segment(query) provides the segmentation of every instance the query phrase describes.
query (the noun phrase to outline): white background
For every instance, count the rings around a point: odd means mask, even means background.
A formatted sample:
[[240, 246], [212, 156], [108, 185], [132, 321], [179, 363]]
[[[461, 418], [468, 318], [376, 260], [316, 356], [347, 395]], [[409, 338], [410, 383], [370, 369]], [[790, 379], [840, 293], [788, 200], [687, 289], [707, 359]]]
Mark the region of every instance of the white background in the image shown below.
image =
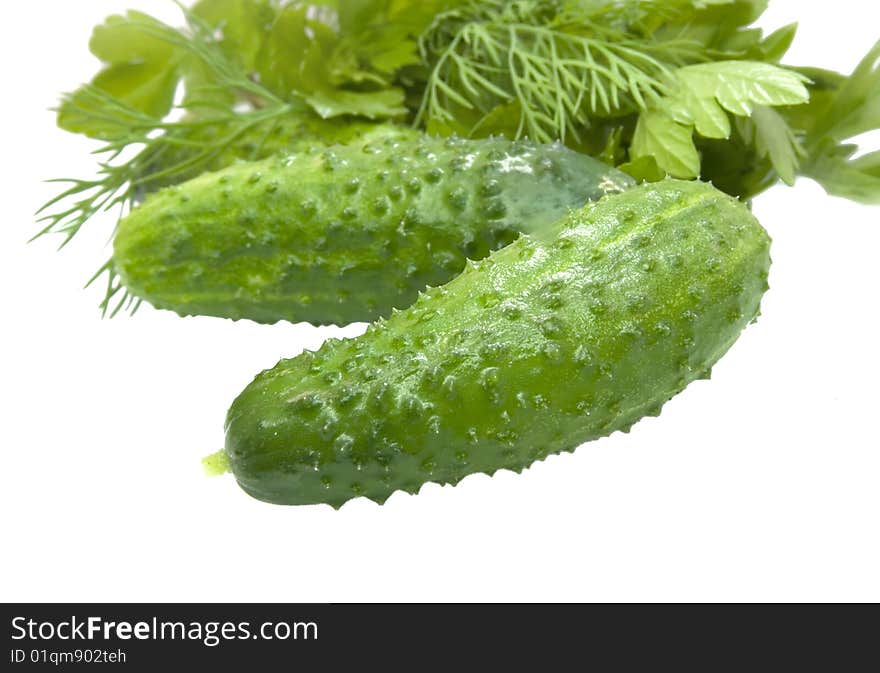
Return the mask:
[[[644, 420], [628, 435], [619, 434], [541, 463], [522, 473], [470, 477], [455, 488], [429, 485], [417, 496], [396, 493], [383, 508], [360, 499], [335, 512], [326, 506], [287, 508], [262, 504], [242, 494], [231, 477], [207, 479], [199, 458], [222, 447], [224, 414], [230, 402], [258, 371], [334, 335], [359, 333], [361, 326], [338, 329], [284, 324], [271, 327], [206, 318], [181, 318], [145, 307], [136, 317], [101, 321], [96, 306], [101, 290], [80, 288], [108, 253], [109, 221], [91, 223], [63, 254], [47, 239], [27, 246], [35, 208], [55, 192], [43, 178], [90, 175], [89, 141], [60, 132], [46, 108], [96, 70], [86, 48], [91, 27], [122, 7], [137, 7], [177, 23], [170, 1], [32, 1], [15, 4], [15, 18], [0, 22], [4, 134], [2, 170], [0, 404], [2, 419], [0, 601], [397, 601], [422, 600], [687, 601], [880, 601], [880, 446], [877, 418], [880, 395], [880, 280], [880, 210], [829, 198], [811, 181], [776, 188], [756, 201], [755, 210], [773, 237], [775, 264], [761, 322], [747, 330], [708, 382], [698, 382], [666, 406], [661, 418]], [[762, 23], [772, 29], [799, 18], [802, 28], [788, 61], [849, 71], [877, 39], [880, 14], [875, 1], [806, 2], [775, 0]]]

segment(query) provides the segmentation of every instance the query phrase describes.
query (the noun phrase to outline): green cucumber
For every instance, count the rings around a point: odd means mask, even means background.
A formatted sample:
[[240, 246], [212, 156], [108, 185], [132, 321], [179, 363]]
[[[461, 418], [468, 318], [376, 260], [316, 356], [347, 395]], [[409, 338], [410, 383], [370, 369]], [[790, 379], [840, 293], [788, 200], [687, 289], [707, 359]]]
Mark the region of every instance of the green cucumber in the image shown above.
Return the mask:
[[631, 178], [595, 160], [558, 144], [540, 145], [526, 141], [445, 139], [380, 132], [359, 142], [231, 166], [152, 195], [120, 223], [114, 241], [114, 267], [129, 292], [155, 306], [187, 315], [207, 315], [271, 323], [282, 320], [320, 324], [368, 321], [410, 304], [425, 286], [445, 283], [461, 272], [467, 259], [479, 259], [510, 243], [522, 232], [534, 232], [553, 223], [564, 213], [604, 194], [631, 186]]
[[[670, 180], [609, 196], [568, 215], [541, 235], [527, 235], [468, 268], [449, 284], [425, 291], [412, 306], [372, 325], [360, 338], [327, 341], [317, 352], [305, 352], [258, 375], [231, 405], [226, 422], [225, 459], [243, 490], [258, 499], [277, 504], [327, 503], [336, 507], [359, 495], [381, 503], [396, 490], [415, 492], [426, 482], [455, 483], [468, 474], [505, 468], [518, 471], [534, 461], [629, 427], [643, 416], [659, 414], [662, 405], [696, 379], [708, 377], [710, 369], [758, 314], [770, 267], [769, 237], [745, 205], [705, 184]], [[225, 457], [221, 454], [210, 463], [214, 472]]]

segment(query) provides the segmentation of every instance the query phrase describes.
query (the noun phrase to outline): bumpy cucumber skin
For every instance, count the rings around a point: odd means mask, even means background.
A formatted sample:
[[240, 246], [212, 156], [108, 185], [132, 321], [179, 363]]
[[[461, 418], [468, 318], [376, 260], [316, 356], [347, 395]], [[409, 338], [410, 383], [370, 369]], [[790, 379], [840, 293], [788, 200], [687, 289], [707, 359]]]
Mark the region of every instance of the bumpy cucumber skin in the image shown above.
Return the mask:
[[769, 237], [744, 205], [707, 185], [671, 180], [610, 196], [569, 215], [543, 236], [526, 235], [480, 262], [443, 287], [428, 289], [413, 306], [371, 326], [361, 338], [329, 341], [316, 352], [305, 352], [258, 375], [233, 403], [226, 420], [226, 454], [237, 481], [254, 498], [277, 504], [327, 503], [336, 507], [359, 495], [381, 502], [397, 489], [415, 493], [424, 482], [455, 483], [470, 473], [521, 469], [535, 461], [630, 426], [643, 416], [659, 414], [662, 405], [694, 380], [708, 377], [710, 369], [758, 314], [770, 267]]
[[157, 307], [188, 314], [250, 319], [270, 323], [281, 320], [344, 324], [388, 315], [392, 308], [409, 306], [426, 286], [443, 284], [461, 272], [467, 259], [480, 259], [514, 240], [519, 234], [550, 225], [569, 210], [609, 192], [630, 187], [631, 179], [610, 167], [559, 145], [538, 145], [527, 141], [439, 139], [426, 136], [402, 137], [398, 133], [369, 138], [369, 142], [310, 151], [257, 162], [237, 164], [153, 195], [121, 222], [114, 241], [114, 264], [128, 291]]

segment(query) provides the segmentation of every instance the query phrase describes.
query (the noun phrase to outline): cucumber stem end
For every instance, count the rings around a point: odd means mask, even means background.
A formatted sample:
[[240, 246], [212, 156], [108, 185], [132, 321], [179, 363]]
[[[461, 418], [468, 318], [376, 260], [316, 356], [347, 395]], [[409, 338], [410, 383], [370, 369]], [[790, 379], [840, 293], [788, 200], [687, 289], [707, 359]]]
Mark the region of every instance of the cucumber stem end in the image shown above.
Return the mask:
[[222, 475], [230, 470], [228, 458], [224, 448], [223, 449], [203, 458], [202, 463], [203, 468], [208, 476], [213, 477]]

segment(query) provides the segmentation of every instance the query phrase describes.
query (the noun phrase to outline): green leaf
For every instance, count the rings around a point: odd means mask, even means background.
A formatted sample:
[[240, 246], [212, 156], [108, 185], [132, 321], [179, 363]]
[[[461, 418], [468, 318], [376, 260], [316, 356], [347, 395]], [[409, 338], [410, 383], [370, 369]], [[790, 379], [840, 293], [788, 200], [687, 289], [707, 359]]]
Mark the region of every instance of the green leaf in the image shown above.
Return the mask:
[[[111, 95], [127, 106], [157, 119], [165, 117], [172, 107], [180, 76], [179, 66], [183, 56], [174, 45], [150, 33], [148, 29], [168, 29], [164, 24], [143, 13], [131, 11], [124, 15], [112, 16], [94, 29], [90, 42], [90, 51], [105, 63], [104, 69], [92, 80], [91, 85]], [[89, 95], [84, 87], [65, 98], [58, 110], [57, 123], [61, 129], [95, 138], [107, 139], [119, 133], [119, 124], [112, 114], [106, 114], [97, 98]]]
[[335, 8], [338, 13], [338, 20], [341, 34], [355, 35], [365, 30], [376, 17], [385, 17], [388, 3], [384, 0], [339, 0], [327, 4]]
[[878, 41], [853, 72], [842, 84], [824, 122], [817, 130], [824, 136], [829, 136], [838, 141], [842, 141], [867, 132], [880, 128], [880, 41]]
[[502, 135], [508, 138], [516, 138], [522, 113], [522, 108], [517, 100], [497, 105], [480, 119], [471, 129], [466, 129], [465, 134], [474, 137], [486, 137], [494, 135]]
[[694, 42], [712, 51], [716, 59], [723, 58], [723, 54], [728, 54], [730, 58], [742, 58], [758, 46], [761, 35], [759, 30], [743, 30], [762, 15], [768, 5], [768, 0], [695, 1], [691, 0], [658, 0], [644, 5], [654, 7], [650, 23], [656, 28], [655, 38], [670, 40], [678, 39]]
[[880, 151], [876, 151], [864, 155], [850, 162], [853, 168], [864, 174], [880, 178]]
[[304, 93], [327, 87], [330, 82], [328, 68], [334, 46], [337, 42], [337, 35], [331, 26], [312, 18], [308, 6], [289, 5], [279, 13], [269, 33], [257, 63], [261, 81], [277, 94], [286, 98], [294, 92]]
[[696, 98], [713, 98], [725, 109], [736, 115], [750, 116], [753, 105], [775, 106], [803, 104], [809, 100], [809, 93], [806, 86], [807, 79], [799, 73], [770, 64], [750, 61], [721, 61], [683, 67], [677, 71], [676, 78], [681, 89], [691, 91]]
[[692, 138], [693, 130], [691, 126], [679, 123], [663, 111], [650, 109], [639, 116], [630, 150], [632, 162], [644, 157], [653, 157], [659, 169], [676, 178], [691, 179], [698, 177], [700, 172], [700, 158]]
[[741, 127], [753, 125], [749, 119], [738, 118], [730, 138], [723, 140], [698, 139], [697, 143], [701, 158], [701, 179], [710, 182], [721, 190], [744, 200], [749, 200], [777, 183], [779, 178], [768, 159], [759, 157], [755, 148], [753, 138], [747, 140], [742, 136]]
[[219, 43], [226, 56], [245, 69], [250, 70], [255, 67], [257, 57], [266, 39], [275, 16], [275, 11], [269, 0], [201, 0], [192, 7], [193, 14], [217, 29], [220, 38]]
[[149, 15], [135, 11], [130, 11], [123, 15], [114, 15], [107, 18], [104, 23], [94, 28], [89, 44], [90, 51], [104, 63], [109, 65], [148, 62], [160, 63], [173, 60], [176, 50], [170, 43], [145, 32], [143, 25], [151, 25], [157, 28], [165, 28], [164, 24]]
[[[362, 68], [350, 46], [340, 41], [340, 37], [332, 24], [337, 20], [331, 11], [317, 12], [307, 5], [288, 5], [277, 16], [258, 60], [258, 66], [262, 81], [278, 94], [285, 97], [300, 95], [323, 118], [354, 115], [375, 119], [399, 117], [406, 113], [404, 103], [405, 95], [402, 89], [386, 85], [382, 78]], [[353, 5], [348, 9], [353, 11], [358, 8]]]
[[666, 171], [661, 170], [653, 156], [643, 156], [632, 161], [619, 165], [617, 168], [629, 175], [639, 182], [658, 182], [667, 177]]
[[402, 40], [398, 42], [376, 51], [369, 56], [369, 61], [374, 68], [383, 73], [390, 74], [406, 66], [420, 64], [421, 60], [418, 52], [417, 43], [413, 40]]
[[[227, 59], [247, 74], [256, 70], [258, 58], [267, 40], [276, 12], [269, 0], [201, 0], [192, 7], [192, 14], [213, 29], [214, 35], [220, 38], [216, 43]], [[215, 78], [210, 68], [198, 58], [189, 58], [185, 64], [185, 104], [195, 100], [201, 103], [210, 102], [221, 107], [233, 106], [237, 99], [237, 92], [215, 86]]]
[[787, 25], [775, 31], [766, 37], [761, 43], [760, 48], [762, 60], [772, 63], [778, 63], [789, 49], [796, 35], [799, 25], [795, 22]]
[[[80, 133], [92, 138], [102, 140], [114, 140], [128, 135], [130, 127], [144, 122], [145, 117], [143, 112], [120, 102], [104, 89], [100, 89], [92, 84], [86, 84], [75, 91], [64, 96], [57, 112], [57, 123], [60, 128], [73, 133]], [[161, 122], [160, 118], [145, 116], [154, 126]]]
[[779, 176], [786, 184], [793, 185], [795, 181], [803, 151], [796, 136], [784, 118], [775, 109], [764, 106], [759, 106], [754, 109], [751, 119], [755, 131], [754, 138], [754, 143], [759, 156], [768, 157]]
[[880, 152], [869, 153], [856, 159], [851, 158], [858, 150], [857, 145], [845, 143], [852, 138], [880, 128], [880, 42], [878, 42], [862, 60], [850, 76], [846, 77], [833, 72], [817, 70], [807, 70], [814, 83], [814, 99], [804, 112], [794, 107], [787, 115], [793, 124], [806, 135], [807, 158], [803, 162], [802, 173], [820, 183], [830, 194], [869, 204], [880, 204]]
[[453, 118], [450, 119], [432, 118], [426, 121], [425, 130], [430, 135], [446, 137], [455, 135], [467, 137], [471, 129], [467, 126], [462, 124]]
[[419, 65], [421, 61], [417, 42], [418, 38], [434, 19], [437, 14], [454, 5], [461, 4], [459, 0], [337, 0], [329, 3], [337, 10], [342, 45], [353, 54], [359, 66], [389, 76], [407, 66]]
[[854, 151], [855, 146], [843, 146], [838, 153], [822, 156], [812, 162], [804, 171], [805, 175], [817, 181], [830, 195], [849, 199], [854, 201], [871, 205], [880, 205], [880, 152], [874, 152], [854, 160], [849, 160], [845, 153]]
[[623, 127], [617, 126], [612, 129], [607, 135], [605, 145], [601, 151], [597, 153], [591, 153], [599, 160], [611, 166], [615, 166], [623, 162], [623, 158], [627, 154], [622, 146], [623, 138]]
[[801, 105], [785, 107], [782, 112], [789, 124], [803, 134], [808, 136], [821, 137], [827, 134], [827, 130], [818, 130], [824, 123], [839, 91], [846, 80], [846, 76], [836, 72], [817, 68], [796, 68], [797, 71], [809, 78], [810, 82], [808, 86], [810, 97], [809, 103]]
[[694, 126], [699, 134], [706, 138], [725, 139], [730, 136], [731, 128], [729, 117], [713, 97], [700, 97], [694, 90], [686, 88], [680, 91], [678, 95], [664, 101], [664, 109], [673, 119], [681, 124]]
[[728, 58], [736, 58], [749, 59], [760, 53], [761, 44], [763, 36], [763, 31], [758, 28], [752, 28], [736, 31], [731, 34], [719, 44], [721, 53], [729, 54]]
[[405, 95], [402, 89], [394, 88], [371, 92], [355, 92], [338, 89], [321, 89], [307, 95], [305, 99], [314, 110], [324, 119], [344, 115], [355, 115], [362, 116], [372, 119], [384, 119], [402, 116], [408, 111], [403, 103]]
[[135, 108], [159, 119], [163, 118], [171, 108], [178, 79], [176, 72], [160, 64], [143, 63], [145, 64], [123, 64], [111, 66], [97, 75], [93, 81], [94, 85]]
[[[757, 106], [794, 105], [805, 102], [809, 97], [805, 84], [807, 78], [798, 73], [768, 64], [748, 61], [722, 61], [679, 68], [675, 74], [676, 85], [673, 93], [663, 98], [653, 107], [640, 115], [631, 147], [632, 159], [653, 155], [659, 168], [677, 178], [693, 178], [700, 174], [700, 158], [692, 137], [694, 130], [708, 139], [728, 139], [732, 131], [727, 111], [742, 117], [750, 116]], [[762, 113], [760, 131], [754, 140], [761, 143], [758, 151], [769, 155], [786, 180], [793, 181], [792, 165], [796, 166], [794, 136], [783, 118], [777, 114]]]

